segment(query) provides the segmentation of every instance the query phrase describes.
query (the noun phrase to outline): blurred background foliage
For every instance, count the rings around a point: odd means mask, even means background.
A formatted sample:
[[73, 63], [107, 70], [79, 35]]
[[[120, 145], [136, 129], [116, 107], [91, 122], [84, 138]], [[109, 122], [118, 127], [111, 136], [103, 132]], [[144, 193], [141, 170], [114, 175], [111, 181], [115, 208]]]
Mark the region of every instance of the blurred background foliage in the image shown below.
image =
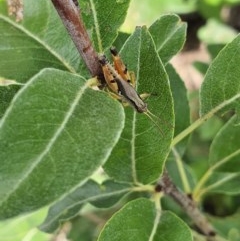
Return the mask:
[[172, 1], [164, 0], [159, 1], [153, 0], [132, 0], [130, 6], [126, 20], [121, 29], [123, 32], [132, 32], [136, 25], [150, 25], [158, 18], [160, 14], [171, 13], [176, 13], [181, 15], [183, 19], [192, 24], [200, 24], [201, 28], [198, 34], [201, 41], [208, 43], [226, 43], [232, 40], [236, 33], [240, 28], [240, 22], [239, 18], [240, 8], [240, 0], [170, 0]]

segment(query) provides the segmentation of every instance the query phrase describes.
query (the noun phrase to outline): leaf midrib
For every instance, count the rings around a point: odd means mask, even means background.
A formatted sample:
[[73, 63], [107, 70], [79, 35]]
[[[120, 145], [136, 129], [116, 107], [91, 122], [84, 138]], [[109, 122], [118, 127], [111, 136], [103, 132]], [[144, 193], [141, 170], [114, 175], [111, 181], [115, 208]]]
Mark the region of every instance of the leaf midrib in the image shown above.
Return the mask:
[[124, 189], [115, 191], [115, 192], [108, 193], [95, 195], [90, 197], [86, 198], [66, 207], [63, 211], [58, 213], [59, 214], [55, 216], [46, 223], [43, 225], [41, 225], [41, 228], [44, 229], [44, 227], [48, 226], [49, 224], [53, 222], [65, 212], [70, 209], [78, 205], [89, 202], [104, 198], [113, 196], [114, 195], [125, 193], [131, 191], [131, 188], [126, 188]]
[[29, 31], [27, 29], [11, 20], [3, 15], [1, 13], [0, 15], [0, 19], [1, 19], [11, 25], [25, 34], [31, 38], [42, 46], [48, 51], [57, 59], [62, 63], [65, 68], [72, 73], [76, 73], [75, 69], [61, 56], [56, 52], [48, 45], [43, 41]]
[[98, 20], [97, 13], [94, 2], [93, 0], [90, 0], [90, 3], [93, 15], [93, 19], [96, 33], [98, 45], [99, 52], [103, 52], [101, 36], [100, 32], [100, 28]]
[[225, 176], [227, 177], [225, 177], [211, 185], [206, 186], [203, 190], [202, 188], [202, 193], [210, 192], [211, 190], [220, 186], [225, 183], [229, 182], [230, 181], [236, 177], [239, 176], [239, 173], [232, 173], [228, 175]]
[[[8, 200], [8, 199], [21, 185], [33, 171], [43, 159], [55, 143], [67, 124], [74, 111], [85, 91], [88, 87], [89, 85], [88, 80], [80, 89], [77, 93], [76, 96], [65, 115], [61, 124], [60, 125], [53, 134], [51, 139], [50, 139], [45, 147], [39, 155], [32, 163], [33, 163], [18, 182], [16, 184], [12, 189], [6, 196], [5, 198], [1, 200], [1, 203], [3, 203]], [[6, 120], [14, 105], [14, 104], [18, 99], [18, 98], [28, 87], [30, 85], [41, 75], [44, 70], [42, 70], [29, 81], [24, 86], [15, 96], [13, 100], [6, 113], [2, 119], [0, 123], [0, 128], [3, 128], [5, 120]]]
[[[164, 46], [169, 40], [170, 42], [174, 34], [178, 31], [179, 31], [179, 29], [184, 25], [182, 24], [183, 25], [178, 25], [178, 27], [176, 28], [174, 28], [173, 32], [172, 30], [170, 35], [169, 33], [168, 36], [156, 50], [158, 53]], [[179, 21], [178, 22], [179, 24]]]

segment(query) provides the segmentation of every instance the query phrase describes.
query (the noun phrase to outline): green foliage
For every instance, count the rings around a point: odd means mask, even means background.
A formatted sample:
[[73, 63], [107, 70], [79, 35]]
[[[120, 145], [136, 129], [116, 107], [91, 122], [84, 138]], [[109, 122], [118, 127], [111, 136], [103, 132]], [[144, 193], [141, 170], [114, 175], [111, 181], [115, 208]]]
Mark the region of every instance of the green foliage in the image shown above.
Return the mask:
[[149, 28], [149, 30], [155, 43], [156, 49], [163, 62], [164, 63], [168, 62], [182, 47], [186, 37], [186, 23], [181, 22], [181, 21], [177, 15], [164, 15], [159, 19], [154, 22]]
[[41, 223], [40, 229], [46, 232], [50, 233], [55, 231], [58, 227], [60, 222], [64, 222], [64, 221], [74, 217], [84, 204], [88, 202], [98, 207], [102, 208], [106, 208], [111, 206], [117, 202], [123, 195], [131, 191], [131, 186], [127, 184], [122, 184], [113, 182], [109, 180], [100, 185], [90, 179], [89, 181], [82, 186], [73, 191], [72, 193], [58, 202], [50, 209], [47, 217], [42, 225]]
[[96, 49], [98, 52], [102, 52], [111, 46], [114, 40], [117, 36], [117, 31], [123, 22], [124, 21], [129, 4], [130, 0], [123, 0], [117, 1], [107, 0], [103, 1], [93, 0], [82, 0], [81, 3], [81, 8], [82, 14], [84, 21], [92, 39]]
[[[157, 210], [152, 202], [146, 199], [136, 199], [138, 200], [131, 201], [115, 214], [106, 224], [98, 239], [99, 241], [103, 241], [127, 240], [131, 241], [136, 240], [142, 241], [147, 240], [154, 240], [163, 241], [167, 238], [172, 241], [183, 240], [189, 241], [192, 240], [191, 233], [184, 222], [170, 212], [166, 211], [160, 214], [159, 210]], [[174, 227], [174, 232], [172, 231], [172, 227]]]
[[[1, 174], [2, 192], [0, 215], [2, 219], [7, 218], [42, 207], [77, 185], [81, 185], [97, 168], [105, 162], [112, 148], [118, 139], [123, 125], [123, 113], [120, 105], [105, 94], [91, 90], [86, 82], [81, 77], [57, 70], [51, 69], [45, 69], [30, 80], [26, 84], [15, 96], [11, 104], [0, 122]], [[104, 103], [107, 110], [98, 105], [94, 102]], [[19, 205], [13, 205], [20, 200]], [[98, 133], [98, 138], [93, 137]], [[99, 117], [102, 121], [97, 121]], [[108, 122], [110, 117], [112, 121]]]
[[2, 238], [0, 238], [4, 241], [11, 240], [24, 240], [25, 238], [29, 238], [29, 240], [39, 241], [48, 240], [52, 237], [49, 234], [41, 232], [37, 229], [37, 225], [43, 220], [45, 215], [46, 215], [46, 209], [42, 209], [38, 211], [27, 215], [18, 217], [12, 220], [7, 220], [0, 222], [0, 234]]
[[150, 183], [156, 180], [161, 172], [165, 160], [168, 154], [173, 132], [173, 105], [167, 75], [155, 49], [151, 36], [145, 27], [141, 28], [137, 28], [133, 34], [128, 38], [121, 51], [121, 55], [123, 59], [128, 61], [128, 68], [134, 71], [138, 80], [136, 90], [140, 93], [154, 93], [147, 100], [149, 110], [158, 116], [163, 120], [162, 127], [166, 122], [169, 124], [164, 126], [163, 134], [159, 133], [159, 129], [145, 116], [132, 111], [131, 109], [126, 110], [126, 116], [128, 123], [123, 130], [122, 135], [118, 143], [113, 150], [109, 159], [104, 168], [109, 175], [120, 181]]
[[[24, 20], [19, 24], [7, 15], [5, 0], [0, 2], [0, 80], [10, 80], [11, 84], [7, 86], [0, 82], [0, 206], [1, 229], [19, 219], [4, 220], [35, 211], [50, 204], [47, 216], [39, 227], [43, 232], [53, 233], [69, 221], [73, 223], [73, 228], [78, 223], [86, 225], [79, 232], [84, 240], [193, 240], [192, 222], [177, 209], [176, 204], [168, 203], [169, 211], [161, 210], [160, 194], [155, 191], [155, 184], [166, 167], [179, 189], [189, 194], [205, 208], [205, 196], [219, 194], [226, 195], [231, 201], [233, 196], [238, 198], [240, 193], [239, 185], [240, 177], [239, 163], [240, 151], [239, 99], [240, 69], [239, 36], [225, 46], [210, 46], [209, 50], [213, 60], [210, 65], [197, 65], [206, 74], [200, 93], [201, 118], [190, 124], [190, 112], [187, 91], [180, 77], [169, 61], [182, 49], [186, 36], [186, 24], [181, 22], [178, 16], [173, 14], [160, 16], [150, 27], [137, 27], [133, 33], [127, 34], [118, 32], [126, 16], [130, 1], [79, 1], [83, 15], [83, 19], [97, 51], [109, 54], [108, 49], [113, 43], [117, 45], [121, 56], [130, 71], [135, 73], [137, 94], [144, 94], [149, 112], [141, 114], [129, 107], [125, 107], [108, 93], [92, 88], [93, 79], [89, 79], [89, 75], [72, 41], [50, 1], [24, 0]], [[221, 237], [236, 240], [239, 224], [231, 217], [239, 217], [239, 213], [232, 213], [228, 219], [229, 225], [225, 227], [221, 217], [209, 217]], [[188, 153], [193, 141], [197, 146], [203, 143], [210, 149], [198, 165], [190, 159]], [[194, 134], [188, 148], [188, 137], [200, 125], [203, 133], [196, 142]], [[227, 121], [215, 122], [212, 116], [228, 113]], [[98, 179], [98, 173], [104, 171], [103, 181]], [[72, 236], [76, 235], [78, 227], [73, 229]], [[200, 159], [200, 153], [195, 154], [194, 159]], [[34, 221], [29, 229], [38, 225]], [[203, 126], [207, 119], [212, 121]], [[14, 240], [24, 239], [22, 235]], [[92, 222], [100, 219], [95, 226]]]
[[[176, 136], [189, 126], [190, 122], [190, 113], [187, 95], [186, 96], [186, 91], [187, 91], [183, 82], [180, 77], [171, 64], [167, 64], [166, 66], [166, 70], [169, 77], [171, 92], [173, 97], [174, 103], [175, 126], [174, 135]], [[176, 145], [177, 148], [180, 153], [184, 152], [187, 142], [187, 138]]]
[[208, 70], [205, 77], [204, 82], [201, 88], [200, 100], [201, 104], [201, 114], [203, 115], [215, 108], [219, 105], [224, 105], [221, 107], [225, 107], [224, 110], [232, 108], [238, 110], [240, 104], [236, 101], [240, 95], [239, 90], [240, 78], [239, 80], [240, 71], [238, 63], [240, 62], [240, 54], [239, 50], [240, 40], [240, 36], [237, 36], [234, 40], [223, 49], [214, 60]]
[[[59, 56], [53, 50], [48, 48], [47, 44], [43, 42], [30, 32], [23, 26], [17, 24], [13, 21], [6, 17], [2, 15], [0, 17], [1, 21], [0, 22], [1, 36], [0, 34], [2, 50], [0, 53], [1, 63], [0, 61], [1, 76], [11, 79], [16, 79], [20, 82], [24, 82], [44, 68], [51, 67], [64, 70], [68, 70], [67, 66], [61, 61]], [[41, 58], [36, 58], [36, 56], [41, 56]], [[19, 74], [19, 69], [23, 70]], [[24, 48], [24, 46], [28, 46], [28, 48]], [[14, 36], [18, 36], [17, 38]]]
[[196, 5], [197, 5], [198, 10], [202, 13], [201, 14], [207, 18], [216, 18], [221, 19], [221, 9], [222, 9], [227, 6], [229, 7], [230, 6], [239, 4], [240, 1], [238, 0], [198, 0]]

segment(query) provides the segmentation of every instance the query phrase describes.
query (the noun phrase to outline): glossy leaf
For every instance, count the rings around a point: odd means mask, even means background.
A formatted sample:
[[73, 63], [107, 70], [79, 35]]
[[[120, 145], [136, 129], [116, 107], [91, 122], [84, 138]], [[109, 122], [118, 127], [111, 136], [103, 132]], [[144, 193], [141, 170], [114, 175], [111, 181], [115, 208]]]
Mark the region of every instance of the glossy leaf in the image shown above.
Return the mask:
[[175, 55], [181, 50], [186, 39], [186, 27], [187, 27], [186, 23], [182, 22], [181, 20], [177, 15], [173, 14], [169, 14], [167, 15], [163, 15], [150, 26], [149, 31], [151, 34], [156, 46], [156, 49], [163, 63], [165, 64]]
[[148, 106], [149, 111], [153, 113], [157, 117], [153, 117], [154, 123], [144, 114], [139, 114], [130, 107], [125, 108], [126, 116], [126, 124], [120, 140], [114, 149], [109, 159], [104, 168], [111, 177], [121, 181], [149, 183], [155, 181], [161, 173], [166, 158], [169, 152], [171, 142], [173, 134], [174, 119], [173, 112], [173, 103], [167, 75], [155, 49], [151, 36], [145, 26], [142, 28], [138, 27], [133, 34], [127, 41], [120, 53], [123, 59], [127, 64], [129, 70], [135, 71], [136, 81], [136, 89], [139, 94], [144, 93], [151, 95], [145, 100]]
[[86, 26], [90, 33], [96, 49], [99, 52], [103, 52], [107, 48], [111, 46], [114, 40], [117, 36], [117, 32], [118, 28], [122, 25], [126, 16], [128, 7], [131, 0], [123, 0], [117, 1], [107, 0], [103, 1], [93, 0], [84, 0], [80, 2], [82, 15]]
[[88, 83], [81, 77], [57, 70], [46, 69], [30, 80], [16, 95], [0, 122], [0, 158], [1, 162], [0, 171], [0, 215], [1, 219], [10, 217], [36, 209], [53, 201], [75, 186], [83, 184], [106, 160], [119, 137], [124, 124], [124, 116], [121, 105], [112, 99], [105, 93], [88, 88]]
[[191, 233], [186, 224], [173, 214], [171, 212], [165, 211], [160, 212], [155, 209], [154, 203], [146, 199], [141, 198], [130, 202], [126, 205], [119, 211], [115, 214], [112, 217], [106, 224], [103, 229], [97, 241], [118, 241], [122, 240], [135, 241], [135, 240], [142, 241], [150, 240], [163, 241], [167, 239], [173, 241], [177, 241], [181, 240], [188, 241], [192, 240]]
[[82, 186], [73, 191], [61, 200], [52, 206], [49, 210], [48, 215], [43, 223], [41, 224], [40, 229], [45, 232], [54, 232], [58, 228], [61, 223], [70, 219], [77, 215], [82, 206], [87, 203], [90, 203], [96, 206], [103, 208], [109, 207], [113, 205], [126, 194], [131, 190], [129, 185], [125, 184], [116, 183], [109, 180], [104, 183], [100, 185], [90, 179], [89, 181]]
[[202, 85], [200, 94], [201, 110], [201, 115], [203, 115], [215, 108], [221, 107], [221, 111], [224, 112], [230, 109], [239, 109], [239, 101], [240, 95], [239, 91], [240, 81], [240, 47], [240, 35], [238, 35], [233, 41], [225, 46], [214, 60], [210, 66], [206, 74], [204, 81]]

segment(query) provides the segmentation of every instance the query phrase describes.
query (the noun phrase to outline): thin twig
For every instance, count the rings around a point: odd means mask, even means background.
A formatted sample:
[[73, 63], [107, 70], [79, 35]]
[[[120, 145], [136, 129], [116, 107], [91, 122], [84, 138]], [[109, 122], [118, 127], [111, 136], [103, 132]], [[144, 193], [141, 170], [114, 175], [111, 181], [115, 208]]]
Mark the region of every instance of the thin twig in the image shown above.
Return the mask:
[[72, 39], [79, 52], [85, 63], [92, 77], [101, 76], [102, 72], [101, 67], [98, 61], [98, 54], [94, 49], [83, 22], [81, 16], [80, 9], [76, 6], [75, 1], [71, 0], [51, 0], [59, 15], [68, 32]]
[[157, 191], [161, 190], [166, 194], [172, 197], [185, 211], [199, 229], [203, 234], [209, 237], [213, 237], [215, 236], [215, 232], [212, 226], [208, 221], [206, 218], [200, 211], [192, 199], [185, 194], [178, 190], [176, 186], [174, 184], [169, 176], [167, 171], [165, 170], [162, 176], [159, 180], [157, 184], [156, 189]]

